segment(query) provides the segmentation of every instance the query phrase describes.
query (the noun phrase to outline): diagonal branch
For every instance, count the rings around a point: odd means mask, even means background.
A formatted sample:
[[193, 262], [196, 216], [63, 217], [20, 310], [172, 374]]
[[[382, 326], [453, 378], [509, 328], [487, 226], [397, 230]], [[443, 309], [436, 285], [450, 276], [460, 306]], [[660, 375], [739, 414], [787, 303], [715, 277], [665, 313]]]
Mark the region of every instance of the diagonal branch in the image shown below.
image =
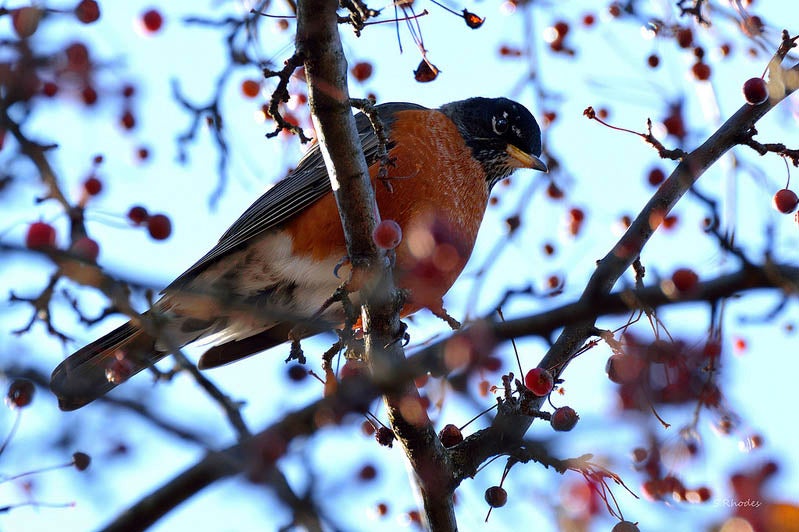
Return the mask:
[[[663, 219], [706, 170], [731, 148], [743, 142], [747, 133], [757, 121], [798, 88], [795, 84], [784, 84], [782, 94], [771, 93], [769, 100], [759, 105], [745, 104], [731, 117], [703, 144], [685, 156], [668, 179], [661, 186], [632, 223], [626, 232], [605, 257], [597, 262], [597, 266], [577, 304], [584, 307], [601, 305], [617, 281], [639, 256], [642, 250]], [[516, 408], [500, 408], [492, 426], [471, 436], [458, 445], [457, 452], [460, 461], [478, 465], [495, 454], [495, 450], [485, 443], [500, 437], [504, 442], [520, 442], [532, 423], [534, 418], [521, 412]], [[548, 369], [556, 379], [565, 369], [575, 354], [595, 332], [596, 315], [571, 319], [538, 366]], [[793, 79], [799, 71], [799, 63], [786, 70], [779, 69]], [[539, 398], [535, 406], [540, 407], [546, 398]]]

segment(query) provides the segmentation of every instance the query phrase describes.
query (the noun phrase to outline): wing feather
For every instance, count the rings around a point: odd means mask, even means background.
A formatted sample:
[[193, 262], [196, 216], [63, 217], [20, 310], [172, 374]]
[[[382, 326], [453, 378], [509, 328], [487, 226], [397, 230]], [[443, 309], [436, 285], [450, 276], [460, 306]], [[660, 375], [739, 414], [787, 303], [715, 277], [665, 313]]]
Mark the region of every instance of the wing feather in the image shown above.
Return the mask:
[[[277, 183], [252, 204], [224, 234], [213, 248], [169, 285], [164, 291], [181, 289], [199, 272], [230, 251], [241, 247], [264, 232], [279, 226], [331, 191], [331, 185], [318, 144], [311, 147], [301, 159], [296, 168], [290, 175]], [[377, 160], [378, 141], [377, 137], [367, 117], [362, 113], [358, 113], [355, 117], [361, 143], [368, 164], [370, 165]], [[404, 110], [418, 110], [426, 108], [412, 103], [397, 102], [375, 106], [388, 136], [396, 112]]]

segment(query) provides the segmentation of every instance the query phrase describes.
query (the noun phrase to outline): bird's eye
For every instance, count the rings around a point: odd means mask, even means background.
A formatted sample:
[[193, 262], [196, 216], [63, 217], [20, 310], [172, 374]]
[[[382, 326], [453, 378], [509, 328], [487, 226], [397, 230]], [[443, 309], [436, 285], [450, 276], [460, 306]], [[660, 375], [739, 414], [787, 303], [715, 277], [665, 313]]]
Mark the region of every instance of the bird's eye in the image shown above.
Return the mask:
[[504, 135], [508, 131], [509, 125], [509, 120], [505, 117], [493, 117], [492, 122], [494, 132], [498, 135]]

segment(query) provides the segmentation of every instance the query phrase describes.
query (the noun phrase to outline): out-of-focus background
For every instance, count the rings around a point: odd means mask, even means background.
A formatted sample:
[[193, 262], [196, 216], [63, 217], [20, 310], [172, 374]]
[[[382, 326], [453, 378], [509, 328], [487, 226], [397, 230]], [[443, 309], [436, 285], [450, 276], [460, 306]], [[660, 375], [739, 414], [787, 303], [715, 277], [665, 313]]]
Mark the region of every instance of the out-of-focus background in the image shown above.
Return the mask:
[[[644, 133], [650, 117], [654, 135], [670, 148], [695, 149], [745, 102], [741, 87], [746, 79], [762, 76], [784, 29], [799, 34], [799, 14], [791, 1], [484, 2], [446, 5], [420, 0], [404, 6], [372, 5], [385, 23], [366, 26], [359, 37], [342, 24], [352, 97], [374, 96], [378, 102], [410, 101], [431, 107], [472, 96], [508, 96], [528, 106], [542, 124], [549, 175], [522, 171], [497, 186], [468, 269], [446, 297], [447, 311], [461, 321], [491, 314], [506, 292], [522, 290], [502, 307], [506, 319], [543, 311], [576, 299], [594, 268], [658, 187], [658, 169], [668, 176], [677, 162], [664, 160], [638, 136], [608, 128], [582, 115], [589, 105], [612, 125]], [[75, 1], [34, 3], [6, 2], [0, 22], [0, 74], [4, 112], [28, 140], [39, 143], [68, 202], [84, 204], [88, 236], [99, 244], [98, 264], [110, 274], [133, 284], [132, 302], [141, 311], [149, 298], [200, 257], [251, 202], [292, 167], [305, 149], [293, 134], [265, 138], [275, 125], [263, 112], [277, 81], [263, 78], [260, 66], [279, 69], [294, 49], [290, 2], [99, 2], [99, 19], [75, 12]], [[701, 350], [714, 335], [722, 347], [716, 383], [722, 397], [712, 404], [662, 400], [648, 408], [626, 408], [622, 391], [604, 372], [611, 349], [602, 342], [572, 363], [551, 403], [576, 409], [581, 420], [571, 433], [554, 433], [546, 423], [534, 423], [528, 437], [547, 441], [559, 459], [591, 453], [640, 497], [610, 483], [624, 516], [646, 530], [746, 530], [747, 507], [758, 505], [794, 516], [799, 498], [794, 444], [799, 437], [791, 412], [796, 399], [796, 305], [787, 292], [748, 292], [717, 305], [681, 305], [657, 310], [657, 325], [645, 316], [629, 328], [627, 341], [648, 344], [656, 335], [685, 351]], [[37, 383], [32, 404], [0, 413], [0, 434], [12, 435], [0, 454], [2, 530], [94, 530], [211, 450], [233, 444], [236, 436], [219, 407], [185, 373], [156, 386], [144, 372], [111, 394], [144, 410], [99, 401], [74, 413], [60, 413], [54, 397]], [[69, 219], [58, 200], [37, 201], [48, 194], [39, 171], [8, 127], [0, 130], [0, 362], [7, 387], [19, 376], [44, 377], [68, 354], [125, 321], [118, 313], [89, 326], [80, 319], [100, 316], [109, 303], [101, 293], [63, 278], [54, 287], [46, 308], [17, 300], [42, 295], [56, 269], [50, 259], [25, 247], [30, 224], [41, 221], [55, 228], [58, 247], [69, 247]], [[400, 448], [384, 448], [362, 430], [363, 419], [355, 415], [346, 423], [293, 443], [281, 465], [298, 493], [309, 491], [334, 530], [416, 528], [408, 513], [416, 508]], [[458, 489], [456, 509], [461, 530], [610, 530], [615, 522], [578, 473], [561, 475], [532, 463], [514, 467], [504, 482], [509, 504], [488, 514], [484, 489], [500, 483], [506, 461], [498, 458]], [[796, 172], [785, 158], [738, 146], [698, 180], [697, 191], [716, 201], [722, 229], [752, 262], [796, 262], [799, 227], [794, 219], [773, 209], [772, 197]], [[310, 375], [297, 383], [288, 378], [286, 346], [206, 374], [237, 402], [249, 427], [256, 431], [321, 396], [324, 386]], [[741, 268], [741, 261], [702, 228], [712, 212], [708, 204], [688, 194], [648, 244], [641, 258], [651, 285], [687, 267], [705, 281]], [[154, 530], [278, 530], [290, 517], [270, 491], [236, 477], [213, 485], [160, 520]], [[423, 387], [436, 426], [464, 425], [496, 401], [485, 389], [518, 366], [511, 344], [498, 346], [501, 369], [471, 377], [464, 393], [432, 378]], [[646, 499], [647, 468], [630, 457], [635, 448], [659, 449], [661, 473], [679, 478], [698, 501]], [[759, 122], [757, 140], [799, 148], [799, 103], [794, 95]], [[449, 333], [446, 324], [424, 311], [410, 320], [410, 351]], [[157, 240], [127, 218], [133, 205], [168, 216], [172, 230], [167, 240]], [[283, 110], [311, 133], [303, 80], [294, 78]], [[548, 346], [544, 338], [519, 339], [518, 356], [524, 370], [536, 365]], [[320, 355], [332, 344], [327, 336], [304, 342], [310, 370], [320, 374]], [[77, 450], [93, 458], [86, 472], [71, 467], [24, 474], [70, 461]], [[441, 70], [436, 80], [420, 84], [413, 75], [423, 57]], [[477, 30], [464, 24], [463, 8], [485, 19]], [[248, 27], [237, 26], [255, 6], [274, 16], [252, 18]], [[615, 331], [628, 317], [602, 317], [600, 326]], [[674, 4], [699, 7], [707, 25]], [[89, 196], [85, 181], [93, 176], [103, 190]], [[485, 416], [463, 428], [465, 435], [487, 424]], [[386, 422], [378, 402], [374, 414]]]

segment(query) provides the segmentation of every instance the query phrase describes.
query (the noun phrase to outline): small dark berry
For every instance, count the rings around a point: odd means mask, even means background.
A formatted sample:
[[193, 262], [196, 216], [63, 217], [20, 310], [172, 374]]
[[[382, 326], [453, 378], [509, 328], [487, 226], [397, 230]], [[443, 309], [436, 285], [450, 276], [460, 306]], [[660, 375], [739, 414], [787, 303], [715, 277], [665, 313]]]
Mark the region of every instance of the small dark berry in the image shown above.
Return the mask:
[[579, 418], [578, 414], [571, 407], [565, 406], [556, 409], [552, 414], [550, 420], [551, 425], [554, 430], [563, 432], [572, 430], [576, 424]]
[[446, 424], [439, 433], [439, 437], [444, 447], [451, 447], [463, 441], [463, 435], [460, 429], [453, 424]]
[[497, 508], [501, 507], [505, 505], [507, 501], [507, 493], [505, 489], [500, 486], [492, 486], [487, 489], [485, 493], [485, 499], [488, 504], [493, 508]]
[[394, 433], [389, 427], [381, 426], [375, 433], [375, 437], [379, 444], [388, 447], [392, 447], [395, 437]]
[[130, 208], [127, 215], [128, 219], [136, 225], [141, 225], [148, 219], [149, 215], [147, 210], [142, 206], [137, 205]]
[[87, 469], [91, 463], [91, 459], [89, 455], [85, 453], [81, 452], [74, 452], [73, 455], [73, 464], [78, 471], [83, 471]]
[[22, 408], [29, 405], [32, 401], [35, 389], [33, 383], [25, 379], [15, 379], [10, 385], [6, 397], [6, 403], [13, 408]]

